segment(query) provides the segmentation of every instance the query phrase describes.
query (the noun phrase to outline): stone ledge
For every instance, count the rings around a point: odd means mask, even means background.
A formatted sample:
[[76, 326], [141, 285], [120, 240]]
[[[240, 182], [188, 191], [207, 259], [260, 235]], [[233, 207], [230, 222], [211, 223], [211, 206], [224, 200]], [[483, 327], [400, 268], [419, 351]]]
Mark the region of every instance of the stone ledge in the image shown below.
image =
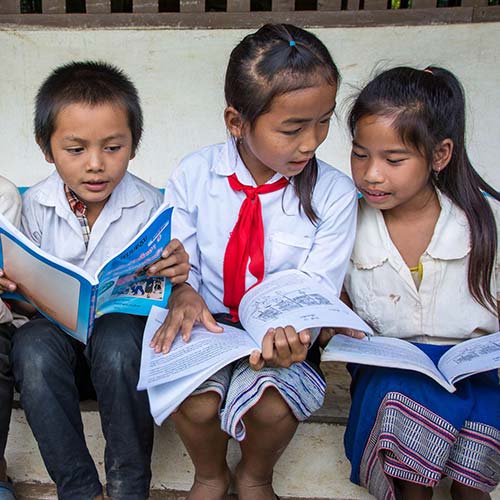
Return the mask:
[[[16, 484], [16, 498], [19, 500], [57, 500], [57, 498], [55, 486], [46, 484], [34, 483], [22, 483], [20, 484]], [[185, 500], [187, 497], [187, 491], [161, 490], [151, 490], [149, 500]], [[323, 500], [325, 499], [306, 497], [285, 497], [281, 496], [282, 500]], [[232, 494], [227, 497], [227, 500], [237, 500], [237, 496]], [[344, 499], [330, 499], [333, 500], [346, 500]], [[108, 496], [104, 498], [108, 500]]]
[[[367, 499], [371, 497], [364, 490], [350, 483], [348, 479], [349, 465], [343, 454], [343, 437], [344, 427], [338, 425], [309, 423], [299, 425], [297, 433], [275, 469], [275, 485], [277, 493], [285, 497], [300, 498], [318, 498]], [[167, 421], [162, 427], [156, 429], [152, 466], [153, 472], [152, 490], [187, 491], [191, 485], [193, 473], [192, 464], [171, 422]], [[15, 482], [50, 484], [50, 480], [46, 472], [35, 441], [21, 409], [15, 409], [13, 413], [6, 455], [9, 467], [9, 471]], [[100, 476], [104, 479], [103, 460], [103, 440], [98, 412], [93, 411], [83, 412], [83, 419], [88, 447], [96, 462]], [[231, 440], [228, 455], [228, 462], [232, 468], [239, 461], [239, 450], [235, 442]]]

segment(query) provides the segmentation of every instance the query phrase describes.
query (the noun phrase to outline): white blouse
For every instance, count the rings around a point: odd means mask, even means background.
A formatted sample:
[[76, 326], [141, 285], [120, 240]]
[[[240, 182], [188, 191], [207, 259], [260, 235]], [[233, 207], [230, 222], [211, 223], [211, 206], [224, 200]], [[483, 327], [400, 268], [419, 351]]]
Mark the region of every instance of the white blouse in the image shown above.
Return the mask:
[[[418, 290], [407, 266], [391, 240], [381, 212], [369, 206], [364, 200], [360, 200], [358, 220], [357, 238], [345, 282], [345, 288], [352, 302], [354, 311], [372, 326], [377, 334], [392, 337], [397, 337], [420, 343], [453, 344], [463, 340], [499, 331], [498, 317], [477, 303], [470, 294], [467, 279], [470, 248], [469, 226], [464, 212], [456, 206], [445, 195], [439, 194], [441, 210], [430, 244], [421, 257], [423, 276]], [[500, 298], [500, 265], [497, 257], [491, 284], [493, 297]], [[498, 205], [493, 200], [491, 204], [494, 211], [498, 227]]]
[[[228, 182], [228, 177], [235, 172], [241, 184], [257, 186], [250, 173], [242, 162], [233, 141], [229, 139], [227, 143], [207, 147], [184, 158], [168, 182], [165, 191], [165, 202], [174, 206], [172, 231], [174, 236], [181, 240], [190, 256], [191, 272], [188, 281], [203, 296], [211, 312], [228, 312], [223, 303], [223, 260], [230, 233], [235, 226], [240, 208], [245, 198], [244, 193], [233, 191]], [[299, 208], [298, 199], [292, 186], [272, 193], [260, 194], [264, 229], [264, 249], [265, 275], [288, 269], [297, 269], [331, 287], [339, 295], [354, 241], [355, 233], [357, 195], [356, 190], [350, 178], [323, 162], [318, 161], [318, 178], [312, 198], [312, 203], [319, 220], [315, 226]], [[246, 282], [247, 289], [256, 281], [247, 269]], [[272, 183], [283, 176], [276, 174], [267, 182]]]

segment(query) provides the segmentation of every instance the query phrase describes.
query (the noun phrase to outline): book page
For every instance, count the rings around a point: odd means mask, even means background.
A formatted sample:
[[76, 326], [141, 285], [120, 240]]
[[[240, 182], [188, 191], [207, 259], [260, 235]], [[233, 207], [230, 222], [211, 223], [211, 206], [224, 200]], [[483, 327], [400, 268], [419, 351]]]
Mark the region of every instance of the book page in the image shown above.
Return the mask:
[[223, 364], [197, 372], [198, 373], [175, 380], [151, 387], [147, 389], [150, 406], [150, 412], [156, 424], [160, 426], [167, 417], [187, 398], [206, 380], [214, 373], [226, 365]]
[[167, 310], [153, 306], [147, 321], [143, 339], [140, 374], [138, 390], [149, 388], [186, 377], [208, 369], [209, 375], [227, 364], [248, 354], [257, 347], [249, 335], [245, 331], [223, 324], [224, 333], [211, 333], [201, 325], [197, 324], [193, 328], [190, 341], [185, 343], [179, 334], [175, 339], [168, 354], [156, 353], [149, 345], [152, 338], [167, 316]]
[[475, 373], [479, 373], [495, 369], [500, 367], [500, 332], [491, 334], [461, 342], [446, 352], [441, 358], [438, 364], [439, 368], [452, 384]]
[[420, 372], [430, 377], [451, 393], [456, 389], [447, 382], [429, 357], [417, 347], [406, 341], [395, 338], [377, 336], [363, 339], [357, 339], [343, 335], [335, 335], [329, 342], [322, 355], [322, 361], [334, 361], [351, 362], [360, 364], [396, 368]]
[[330, 289], [299, 271], [291, 270], [267, 276], [264, 281], [247, 292], [240, 303], [239, 312], [240, 319], [245, 328], [254, 338], [257, 344], [261, 345], [263, 337], [269, 328], [291, 325], [298, 331], [308, 328], [314, 328], [331, 326], [351, 328], [372, 334], [371, 328], [339, 299]]
[[27, 300], [49, 319], [55, 323], [62, 329], [81, 342], [85, 343], [87, 339], [90, 316], [90, 305], [93, 286], [89, 275], [75, 266], [50, 255], [37, 247], [1, 216], [0, 221], [0, 265], [3, 269], [6, 276], [17, 284], [17, 290], [13, 292], [7, 292], [2, 295], [6, 298], [19, 298]]
[[165, 308], [171, 289], [171, 284], [168, 278], [147, 276], [145, 267], [160, 259], [165, 246], [171, 241], [171, 220], [172, 208], [162, 205], [141, 232], [121, 251], [101, 267], [98, 273], [99, 284], [95, 316], [112, 312], [116, 312], [140, 315], [148, 315], [153, 304]]

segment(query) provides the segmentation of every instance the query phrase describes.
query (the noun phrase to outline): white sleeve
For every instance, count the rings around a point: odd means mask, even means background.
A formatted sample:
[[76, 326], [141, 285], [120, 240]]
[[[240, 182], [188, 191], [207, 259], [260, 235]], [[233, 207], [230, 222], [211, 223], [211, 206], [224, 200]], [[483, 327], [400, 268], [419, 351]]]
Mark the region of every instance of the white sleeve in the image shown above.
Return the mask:
[[42, 235], [41, 222], [39, 219], [43, 215], [38, 204], [34, 202], [29, 190], [23, 194], [23, 199], [21, 219], [21, 230], [26, 237], [39, 247], [41, 246]]
[[[6, 179], [0, 176], [0, 213], [6, 217], [9, 221], [17, 227], [20, 225], [21, 211], [21, 197], [16, 186]], [[0, 323], [8, 323], [12, 322], [13, 318], [11, 311], [1, 299], [0, 302]]]
[[357, 209], [357, 191], [350, 179], [346, 177], [336, 181], [328, 194], [328, 200], [316, 230], [313, 246], [304, 264], [300, 270], [330, 287], [339, 295], [342, 289], [343, 282], [355, 240]]
[[186, 172], [181, 161], [181, 163], [167, 183], [165, 190], [165, 195], [164, 202], [170, 206], [174, 207], [172, 219], [172, 236], [180, 240], [183, 244], [189, 256], [190, 266], [190, 272], [187, 281], [194, 289], [198, 291], [201, 283], [200, 262], [199, 250], [197, 238], [197, 220], [196, 207], [190, 206], [189, 199], [189, 184]]
[[13, 224], [17, 227], [19, 227], [21, 218], [21, 196], [16, 186], [6, 179], [0, 176], [0, 212]]

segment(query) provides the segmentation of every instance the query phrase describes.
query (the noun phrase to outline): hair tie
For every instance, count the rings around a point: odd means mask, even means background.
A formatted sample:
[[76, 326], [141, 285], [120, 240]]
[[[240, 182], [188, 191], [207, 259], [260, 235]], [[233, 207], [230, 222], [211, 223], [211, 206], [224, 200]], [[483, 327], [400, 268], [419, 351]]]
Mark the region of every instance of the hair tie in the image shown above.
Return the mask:
[[290, 40], [289, 42], [289, 46], [291, 47], [296, 46], [296, 42], [294, 40]]
[[433, 74], [432, 70], [431, 70], [427, 68], [422, 71], [425, 72], [426, 72], [432, 75], [433, 75]]

